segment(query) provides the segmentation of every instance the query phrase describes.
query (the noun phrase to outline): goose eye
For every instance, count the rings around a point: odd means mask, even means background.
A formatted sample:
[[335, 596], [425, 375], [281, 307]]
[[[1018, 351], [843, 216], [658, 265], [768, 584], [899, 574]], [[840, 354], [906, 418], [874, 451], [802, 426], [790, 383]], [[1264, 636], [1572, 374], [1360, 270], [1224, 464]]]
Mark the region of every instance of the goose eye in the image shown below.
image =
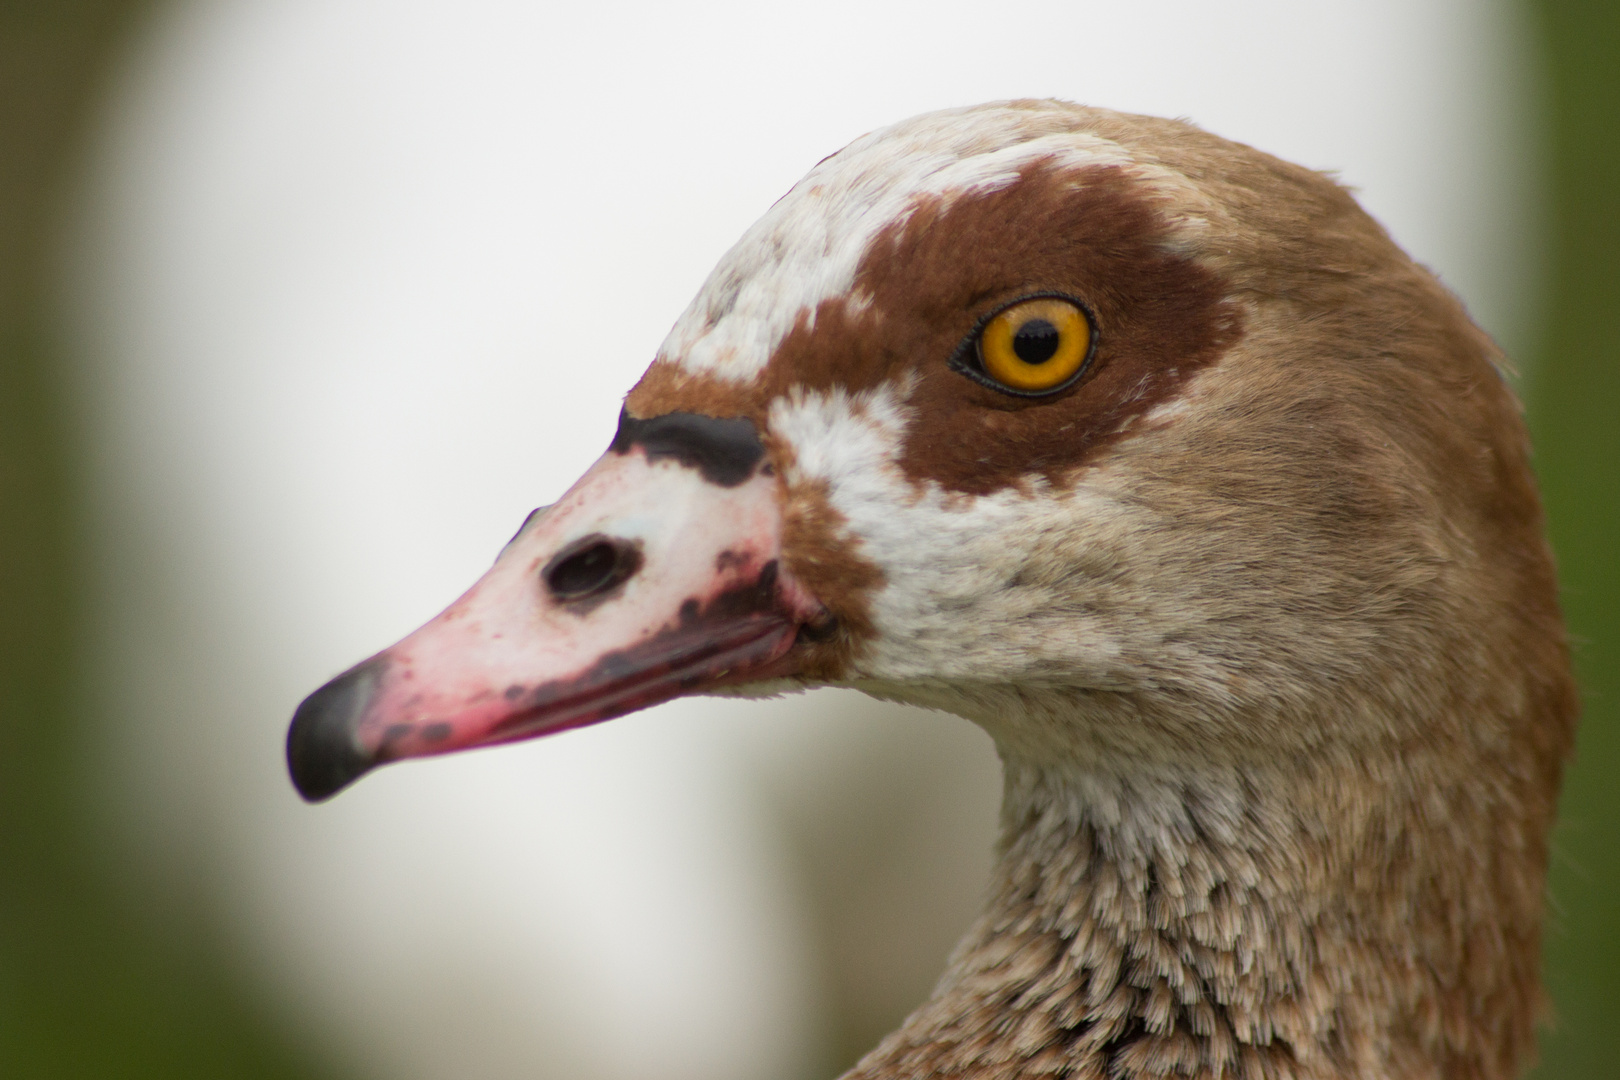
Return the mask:
[[1081, 372], [1091, 352], [1092, 332], [1087, 315], [1076, 303], [1057, 297], [1039, 297], [1018, 302], [998, 313], [985, 324], [978, 337], [978, 355], [982, 372], [1001, 388], [1024, 395], [1052, 392], [1069, 384]]

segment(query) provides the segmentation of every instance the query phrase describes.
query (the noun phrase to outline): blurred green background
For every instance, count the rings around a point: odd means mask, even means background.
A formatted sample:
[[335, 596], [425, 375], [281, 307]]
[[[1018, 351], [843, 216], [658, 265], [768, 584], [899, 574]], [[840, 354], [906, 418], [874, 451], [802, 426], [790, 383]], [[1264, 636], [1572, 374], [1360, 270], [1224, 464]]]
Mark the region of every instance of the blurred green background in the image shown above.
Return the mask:
[[1526, 392], [1537, 459], [1585, 703], [1576, 761], [1566, 780], [1552, 858], [1545, 970], [1558, 1013], [1555, 1026], [1545, 1035], [1538, 1077], [1595, 1080], [1620, 1076], [1620, 783], [1620, 553], [1620, 219], [1620, 5], [1610, 0], [1540, 0], [1532, 5], [1544, 40], [1546, 152], [1549, 156], [1551, 241], [1547, 304]]
[[122, 50], [153, 4], [115, 0], [6, 1], [0, 8], [0, 734], [6, 748], [0, 754], [0, 1075], [10, 1078], [313, 1077], [324, 1074], [227, 974], [200, 913], [142, 909], [103, 872], [80, 790], [85, 719], [73, 708], [76, 628], [88, 618], [80, 588], [83, 554], [75, 528], [75, 461], [68, 431], [61, 344], [52, 337], [56, 245], [64, 209], [104, 88], [116, 74]]
[[[0, 3], [0, 734], [0, 1075], [8, 1077], [312, 1077], [326, 1075], [320, 1063], [218, 958], [204, 911], [152, 911], [134, 903], [99, 866], [95, 837], [74, 795], [86, 732], [73, 707], [75, 628], [94, 615], [82, 604], [72, 478], [77, 475], [52, 324], [53, 241], [102, 91], [116, 70], [121, 48], [153, 5], [114, 0]], [[1586, 704], [1577, 760], [1567, 782], [1552, 871], [1546, 970], [1558, 1017], [1545, 1035], [1538, 1078], [1611, 1080], [1620, 1070], [1620, 787], [1609, 776], [1620, 764], [1620, 565], [1613, 538], [1620, 534], [1620, 5], [1611, 0], [1541, 0], [1529, 6], [1541, 38], [1550, 227], [1548, 296], [1525, 388]]]

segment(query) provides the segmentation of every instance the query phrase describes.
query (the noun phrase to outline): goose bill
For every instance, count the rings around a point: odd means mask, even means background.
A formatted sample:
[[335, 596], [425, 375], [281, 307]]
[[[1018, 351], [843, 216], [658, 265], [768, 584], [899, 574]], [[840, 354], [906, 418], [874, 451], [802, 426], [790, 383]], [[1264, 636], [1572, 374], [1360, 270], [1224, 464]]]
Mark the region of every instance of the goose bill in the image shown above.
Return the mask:
[[310, 802], [327, 798], [379, 763], [519, 740], [606, 720], [687, 693], [791, 673], [790, 653], [800, 626], [817, 620], [822, 609], [780, 569], [781, 522], [774, 477], [762, 460], [745, 476], [716, 479], [694, 464], [640, 445], [616, 443], [557, 504], [533, 514], [480, 581], [441, 614], [402, 641], [329, 682], [300, 704], [288, 734], [288, 761], [294, 784]]

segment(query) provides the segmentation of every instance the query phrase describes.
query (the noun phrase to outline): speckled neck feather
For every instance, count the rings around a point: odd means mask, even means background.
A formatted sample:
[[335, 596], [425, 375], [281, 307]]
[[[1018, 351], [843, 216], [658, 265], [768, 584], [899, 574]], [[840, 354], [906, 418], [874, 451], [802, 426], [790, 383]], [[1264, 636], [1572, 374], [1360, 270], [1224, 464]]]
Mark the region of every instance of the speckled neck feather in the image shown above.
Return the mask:
[[959, 946], [933, 997], [847, 1075], [847, 1080], [911, 1077], [1233, 1078], [1498, 1078], [1512, 1076], [1531, 1048], [1537, 991], [1539, 896], [1540, 835], [1492, 814], [1454, 763], [1419, 752], [1379, 762], [1351, 758], [1188, 770], [1145, 768], [1133, 775], [1054, 770], [1008, 760], [1002, 848], [986, 910]]

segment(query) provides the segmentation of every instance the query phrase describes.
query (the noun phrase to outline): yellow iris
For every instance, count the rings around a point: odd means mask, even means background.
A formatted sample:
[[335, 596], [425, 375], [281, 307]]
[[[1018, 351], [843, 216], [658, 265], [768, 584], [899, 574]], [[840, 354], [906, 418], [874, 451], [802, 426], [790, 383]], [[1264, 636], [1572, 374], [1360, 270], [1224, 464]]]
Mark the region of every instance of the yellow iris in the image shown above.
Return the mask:
[[1054, 389], [1073, 377], [1085, 362], [1090, 350], [1091, 326], [1084, 312], [1072, 302], [1056, 297], [1040, 297], [1017, 303], [994, 316], [981, 330], [978, 346], [983, 373], [1010, 390], [1033, 393]]

